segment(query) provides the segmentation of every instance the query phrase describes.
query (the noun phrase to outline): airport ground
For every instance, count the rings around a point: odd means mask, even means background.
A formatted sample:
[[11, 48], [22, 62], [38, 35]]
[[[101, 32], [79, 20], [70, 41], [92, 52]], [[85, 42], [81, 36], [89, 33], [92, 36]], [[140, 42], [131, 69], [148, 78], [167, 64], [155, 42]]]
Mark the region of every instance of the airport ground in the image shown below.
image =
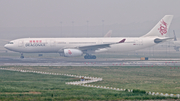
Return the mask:
[[[0, 54], [0, 68], [15, 68], [29, 70], [44, 71], [49, 72], [79, 75], [99, 77], [103, 78], [102, 82], [91, 83], [94, 85], [107, 86], [128, 89], [138, 89], [144, 91], [148, 91], [173, 94], [180, 94], [180, 73], [180, 57], [179, 52], [174, 51], [173, 49], [165, 50], [155, 50], [151, 49], [147, 49], [125, 53], [111, 53], [97, 54], [97, 60], [86, 60], [82, 57], [62, 57], [57, 53], [53, 53], [43, 54], [43, 56], [38, 56], [38, 54], [24, 54], [25, 58], [20, 60], [20, 53], [1, 51]], [[82, 87], [81, 86], [65, 85], [65, 82], [75, 81], [80, 79], [62, 76], [44, 75], [40, 74], [5, 71], [0, 70], [0, 76], [1, 80], [0, 99], [3, 100], [82, 100], [80, 99], [89, 100], [135, 100], [163, 99], [174, 100], [174, 98], [170, 98], [161, 96], [154, 96], [148, 95], [141, 93], [135, 93], [118, 91], [102, 89]], [[141, 57], [147, 57], [150, 59], [146, 61], [140, 60]]]
[[[110, 53], [96, 54], [97, 58], [98, 59], [84, 59], [83, 56], [79, 57], [67, 57], [59, 56], [59, 54], [57, 53], [46, 53], [41, 55], [43, 56], [38, 56], [38, 54], [36, 53], [26, 53], [24, 54], [25, 58], [24, 59], [20, 59], [20, 53], [10, 52], [11, 51], [5, 52], [0, 52], [0, 64], [1, 66], [6, 65], [10, 65], [37, 66], [123, 66], [121, 65], [128, 66], [180, 66], [180, 57], [179, 52], [177, 52], [173, 50], [166, 52], [168, 51], [162, 51], [158, 50], [154, 51], [140, 50], [139, 51], [135, 51], [126, 53]], [[148, 57], [148, 61], [143, 61], [139, 59], [142, 57]]]

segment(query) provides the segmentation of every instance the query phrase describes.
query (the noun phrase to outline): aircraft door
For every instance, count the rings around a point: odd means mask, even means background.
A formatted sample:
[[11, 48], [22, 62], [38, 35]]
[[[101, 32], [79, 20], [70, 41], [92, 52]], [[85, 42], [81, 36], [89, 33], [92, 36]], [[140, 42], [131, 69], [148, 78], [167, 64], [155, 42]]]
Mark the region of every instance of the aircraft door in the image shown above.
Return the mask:
[[55, 40], [51, 40], [50, 42], [50, 46], [56, 46], [56, 41]]
[[19, 41], [18, 44], [19, 47], [23, 47], [24, 45], [24, 41]]
[[97, 44], [102, 44], [104, 42], [101, 40], [102, 39], [98, 40]]
[[143, 45], [143, 41], [141, 40], [135, 40], [135, 45]]

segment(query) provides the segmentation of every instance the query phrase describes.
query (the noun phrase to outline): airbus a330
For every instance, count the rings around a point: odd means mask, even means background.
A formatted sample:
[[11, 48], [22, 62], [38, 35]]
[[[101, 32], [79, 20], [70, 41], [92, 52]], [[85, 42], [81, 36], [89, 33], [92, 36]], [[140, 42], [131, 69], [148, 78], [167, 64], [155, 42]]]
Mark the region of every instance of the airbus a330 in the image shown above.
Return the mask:
[[66, 57], [83, 56], [85, 53], [84, 58], [87, 59], [96, 59], [96, 55], [92, 55], [100, 52], [108, 51], [109, 52], [114, 52], [116, 51], [120, 53], [120, 52], [124, 52], [134, 50], [136, 50], [152, 46], [172, 38], [166, 37], [166, 35], [173, 17], [173, 15], [165, 15], [155, 26], [155, 27], [151, 29], [148, 33], [143, 36], [139, 37], [108, 37], [88, 38], [25, 38], [13, 40], [9, 42], [4, 47], [7, 49], [12, 51], [21, 53], [21, 57], [19, 58], [24, 58], [23, 53], [58, 53]]

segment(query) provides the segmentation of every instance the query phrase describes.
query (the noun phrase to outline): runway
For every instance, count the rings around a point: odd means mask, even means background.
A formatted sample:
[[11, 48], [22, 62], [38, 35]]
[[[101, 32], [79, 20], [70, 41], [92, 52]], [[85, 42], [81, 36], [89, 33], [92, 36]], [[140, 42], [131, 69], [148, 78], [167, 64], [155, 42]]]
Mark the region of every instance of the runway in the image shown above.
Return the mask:
[[175, 59], [171, 60], [173, 59], [153, 59], [145, 61], [140, 61], [140, 60], [135, 58], [129, 59], [103, 59], [87, 60], [80, 58], [27, 58], [23, 59], [17, 58], [10, 58], [0, 57], [0, 66], [13, 66], [11, 65], [20, 66], [146, 66], [150, 67], [155, 66], [180, 66], [180, 61]]

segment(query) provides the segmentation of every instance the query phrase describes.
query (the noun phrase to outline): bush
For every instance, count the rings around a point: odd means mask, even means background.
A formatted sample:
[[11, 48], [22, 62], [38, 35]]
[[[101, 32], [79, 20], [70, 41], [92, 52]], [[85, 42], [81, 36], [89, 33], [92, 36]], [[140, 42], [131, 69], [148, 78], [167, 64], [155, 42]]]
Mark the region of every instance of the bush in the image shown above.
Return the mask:
[[133, 89], [133, 93], [141, 93], [145, 94], [146, 92], [147, 91], [137, 89]]

